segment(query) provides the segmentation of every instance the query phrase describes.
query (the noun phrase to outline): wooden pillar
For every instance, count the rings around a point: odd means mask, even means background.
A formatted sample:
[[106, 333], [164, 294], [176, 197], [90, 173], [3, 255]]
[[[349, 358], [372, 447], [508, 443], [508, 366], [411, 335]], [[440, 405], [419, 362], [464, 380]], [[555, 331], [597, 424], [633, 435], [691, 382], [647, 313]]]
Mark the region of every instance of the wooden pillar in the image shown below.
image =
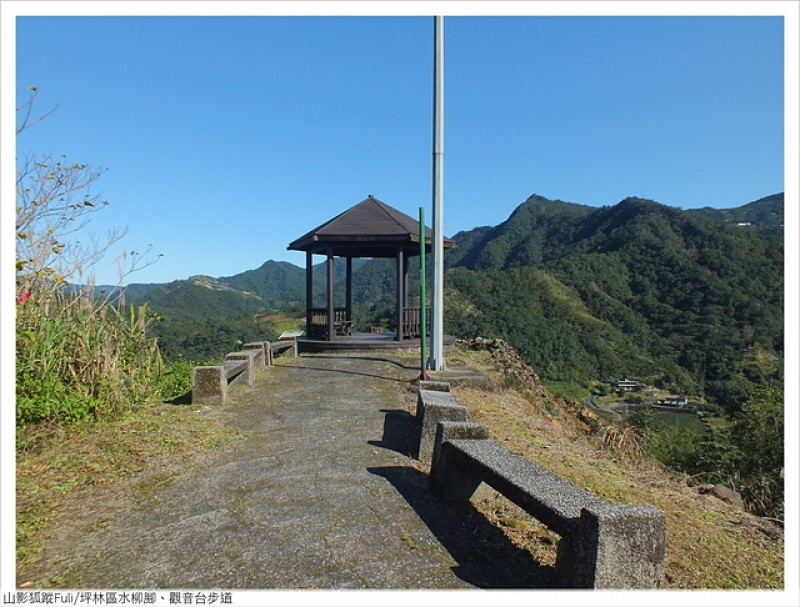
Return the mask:
[[346, 321], [352, 321], [352, 258], [347, 256], [346, 261], [346, 300], [345, 304], [346, 308]]
[[403, 302], [404, 307], [409, 307], [409, 274], [410, 258], [408, 255], [404, 255], [403, 274], [403, 291], [404, 295]]
[[404, 286], [404, 272], [403, 268], [404, 264], [404, 258], [403, 249], [399, 248], [397, 253], [396, 264], [397, 303], [396, 308], [397, 322], [397, 326], [395, 338], [396, 341], [401, 341], [403, 337], [402, 333], [403, 329], [402, 322], [403, 318]]
[[327, 327], [328, 341], [333, 341], [334, 337], [334, 258], [332, 248], [327, 248]]
[[311, 310], [313, 307], [313, 253], [307, 250], [306, 255], [306, 335], [311, 338], [312, 324], [312, 314]]

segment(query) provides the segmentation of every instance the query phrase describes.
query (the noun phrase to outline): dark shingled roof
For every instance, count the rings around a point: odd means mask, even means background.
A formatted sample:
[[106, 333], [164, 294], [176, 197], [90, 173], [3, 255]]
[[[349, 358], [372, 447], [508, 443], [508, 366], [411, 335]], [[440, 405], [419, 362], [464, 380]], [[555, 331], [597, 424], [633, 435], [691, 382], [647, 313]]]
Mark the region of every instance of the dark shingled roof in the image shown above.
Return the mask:
[[[328, 247], [333, 247], [333, 255], [348, 257], [392, 257], [396, 255], [398, 247], [402, 247], [408, 255], [419, 254], [419, 222], [370, 195], [368, 198], [292, 242], [287, 248], [291, 250], [309, 251], [313, 253], [325, 253]], [[426, 227], [426, 244], [429, 251], [433, 233]], [[451, 248], [455, 246], [454, 240], [444, 239], [444, 248]]]

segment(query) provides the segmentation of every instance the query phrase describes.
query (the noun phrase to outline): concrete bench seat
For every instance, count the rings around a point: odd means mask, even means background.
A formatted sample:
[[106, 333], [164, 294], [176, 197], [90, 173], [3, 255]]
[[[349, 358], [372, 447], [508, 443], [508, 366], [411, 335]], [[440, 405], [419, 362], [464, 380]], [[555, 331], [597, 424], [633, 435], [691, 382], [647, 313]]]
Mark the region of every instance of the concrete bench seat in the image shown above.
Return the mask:
[[605, 502], [535, 463], [511, 452], [494, 440], [455, 439], [444, 443], [439, 454], [460, 472], [458, 478], [448, 477], [440, 487], [440, 496], [446, 500], [464, 500], [470, 497], [481, 482], [488, 484], [561, 536], [567, 534], [580, 519], [582, 508], [589, 506], [599, 506]]
[[270, 366], [272, 365], [271, 354], [271, 349], [270, 342], [266, 341], [247, 342], [241, 347], [245, 350], [255, 350], [259, 353], [256, 358], [256, 365], [259, 367]]
[[231, 381], [229, 380], [233, 379], [247, 369], [248, 363], [246, 360], [226, 360], [223, 364], [223, 369], [226, 380]]
[[292, 355], [297, 357], [297, 341], [293, 339], [291, 340], [283, 340], [279, 341], [271, 342], [271, 348], [273, 355], [273, 359], [276, 354], [290, 350], [292, 350]]
[[426, 390], [444, 392], [450, 392], [450, 384], [447, 382], [424, 380], [419, 381], [418, 390]]
[[480, 425], [455, 422], [440, 422], [437, 429], [430, 479], [432, 491], [443, 501], [468, 501], [482, 481], [489, 485], [560, 536], [556, 568], [561, 586], [575, 588], [658, 588], [663, 582], [666, 535], [666, 519], [662, 511], [647, 505], [612, 505], [521, 456], [513, 453], [495, 441], [488, 439], [488, 430]]

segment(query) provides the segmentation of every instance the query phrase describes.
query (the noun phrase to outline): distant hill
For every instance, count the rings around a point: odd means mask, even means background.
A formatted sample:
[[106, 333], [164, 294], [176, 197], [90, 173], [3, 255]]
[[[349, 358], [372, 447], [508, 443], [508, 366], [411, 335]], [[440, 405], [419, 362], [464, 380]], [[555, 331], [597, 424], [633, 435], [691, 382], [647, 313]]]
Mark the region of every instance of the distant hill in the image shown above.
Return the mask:
[[483, 227], [467, 232], [458, 233], [453, 237], [457, 244], [456, 248], [446, 252], [445, 256], [447, 267], [461, 266], [477, 270], [494, 270], [510, 267], [534, 266], [548, 260], [556, 259], [568, 253], [568, 249], [575, 236], [574, 232], [580, 225], [580, 221], [592, 213], [592, 207], [566, 202], [549, 200], [537, 195], [533, 195], [513, 211], [509, 219], [495, 227]]
[[[167, 283], [132, 283], [123, 287], [112, 285], [99, 285], [92, 288], [91, 293], [96, 298], [107, 298], [115, 300], [124, 292], [126, 302], [134, 303], [140, 300], [147, 294], [152, 291], [161, 287]], [[83, 290], [86, 288], [81, 285], [70, 285], [70, 288], [76, 290]]]
[[150, 291], [140, 299], [139, 303], [147, 303], [155, 311], [162, 315], [188, 317], [200, 319], [221, 318], [251, 314], [252, 316], [265, 309], [261, 297], [232, 289], [210, 277], [204, 276], [194, 276], [187, 280], [175, 281]]
[[210, 277], [204, 276], [194, 276], [187, 280], [175, 281], [149, 291], [135, 303], [148, 306], [148, 310], [158, 315], [159, 319], [153, 329], [163, 356], [169, 361], [182, 358], [199, 362], [221, 360], [227, 352], [237, 350], [242, 343], [255, 340], [271, 340], [276, 338], [273, 324], [257, 322], [256, 317], [266, 309], [262, 299], [254, 294], [235, 290]]
[[779, 378], [783, 343], [783, 241], [736, 225], [731, 218], [758, 217], [781, 221], [780, 194], [725, 212], [689, 212], [633, 197], [609, 207], [594, 208], [532, 197], [517, 208], [507, 221], [494, 228], [481, 228], [453, 236], [459, 246], [449, 258], [450, 305], [445, 316], [447, 330], [459, 336], [498, 335], [512, 342], [545, 379], [580, 382], [592, 377], [610, 379], [616, 376], [639, 375], [725, 402], [733, 402], [743, 382]]
[[265, 304], [272, 306], [279, 305], [289, 301], [305, 301], [305, 270], [288, 262], [278, 262], [269, 260], [256, 269], [247, 271], [231, 276], [218, 278], [218, 282], [238, 291], [253, 293], [262, 299]]
[[[278, 333], [273, 322], [267, 319], [277, 310], [288, 310], [303, 317], [305, 302], [305, 269], [286, 262], [267, 261], [258, 268], [231, 276], [216, 278], [199, 275], [165, 284], [136, 286], [131, 290], [125, 289], [126, 303], [147, 304], [148, 309], [162, 318], [153, 328], [163, 354], [169, 361], [181, 357], [199, 361], [217, 359], [246, 341], [275, 339]], [[314, 267], [315, 300], [322, 306], [325, 293], [325, 269], [323, 261]], [[335, 270], [337, 305], [343, 305], [345, 260], [336, 260]], [[354, 275], [368, 263], [362, 259], [354, 264]], [[354, 299], [359, 302], [363, 295], [363, 288]], [[358, 278], [354, 276], [354, 284], [359, 285]]]
[[708, 207], [686, 211], [691, 214], [701, 215], [707, 218], [770, 235], [782, 235], [784, 219], [784, 193], [777, 193], [734, 209], [716, 209]]
[[[258, 295], [266, 305], [278, 308], [284, 307], [288, 304], [304, 306], [306, 294], [305, 269], [288, 262], [277, 262], [269, 260], [258, 268], [227, 277], [219, 277], [218, 282], [234, 289]], [[325, 261], [320, 261], [321, 257], [317, 256], [313, 271], [315, 299], [318, 306], [323, 306], [327, 279]], [[336, 287], [335, 293], [341, 304], [344, 300], [344, 280], [346, 269], [345, 259], [336, 258], [334, 264], [334, 280]], [[357, 288], [357, 273], [370, 262], [356, 258], [353, 262], [354, 288]]]

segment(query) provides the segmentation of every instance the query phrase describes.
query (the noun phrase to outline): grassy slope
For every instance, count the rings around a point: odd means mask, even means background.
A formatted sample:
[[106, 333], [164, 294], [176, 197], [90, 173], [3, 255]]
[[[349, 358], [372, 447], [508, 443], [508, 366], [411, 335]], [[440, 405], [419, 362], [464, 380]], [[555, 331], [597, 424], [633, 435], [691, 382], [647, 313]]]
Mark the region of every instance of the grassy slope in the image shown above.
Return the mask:
[[[721, 588], [783, 588], [783, 539], [781, 530], [768, 522], [743, 512], [709, 495], [700, 495], [696, 489], [688, 486], [685, 477], [670, 473], [655, 462], [625, 455], [603, 446], [598, 437], [589, 436], [576, 408], [541, 386], [521, 392], [504, 388], [502, 374], [485, 353], [459, 351], [448, 358], [450, 364], [470, 364], [481, 368], [498, 387], [491, 391], [454, 388], [454, 396], [467, 407], [469, 419], [489, 425], [493, 437], [511, 450], [537, 462], [581, 487], [613, 503], [647, 503], [666, 511], [668, 530], [666, 565], [666, 587], [678, 589]], [[504, 530], [515, 543], [529, 550], [545, 565], [554, 562], [556, 536], [540, 526], [522, 511], [493, 491], [480, 491], [475, 499], [478, 508]]]

